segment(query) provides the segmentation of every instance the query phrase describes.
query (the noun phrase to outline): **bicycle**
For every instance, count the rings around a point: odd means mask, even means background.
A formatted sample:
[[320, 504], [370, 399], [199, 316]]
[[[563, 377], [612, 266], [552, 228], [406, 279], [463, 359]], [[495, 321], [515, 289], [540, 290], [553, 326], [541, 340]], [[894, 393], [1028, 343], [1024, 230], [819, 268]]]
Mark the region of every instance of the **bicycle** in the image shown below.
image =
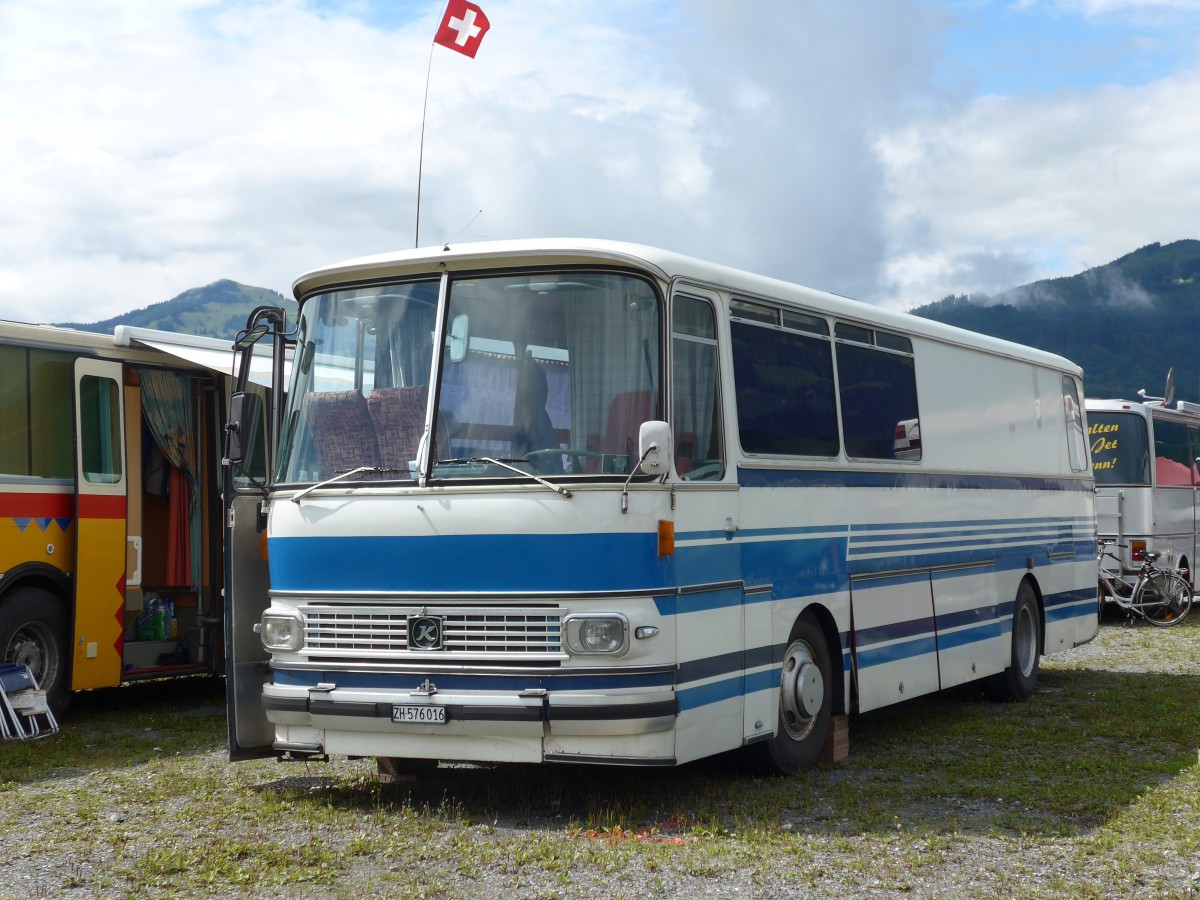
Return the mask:
[[[1137, 614], [1155, 626], [1166, 627], [1180, 624], [1189, 613], [1193, 600], [1193, 590], [1188, 580], [1178, 573], [1157, 568], [1154, 564], [1161, 554], [1147, 551], [1141, 566], [1132, 582], [1122, 575], [1121, 560], [1108, 548], [1117, 542], [1111, 539], [1099, 539], [1098, 544], [1098, 586], [1101, 600], [1110, 599], [1131, 616]], [[1116, 563], [1116, 571], [1104, 567], [1106, 558]]]

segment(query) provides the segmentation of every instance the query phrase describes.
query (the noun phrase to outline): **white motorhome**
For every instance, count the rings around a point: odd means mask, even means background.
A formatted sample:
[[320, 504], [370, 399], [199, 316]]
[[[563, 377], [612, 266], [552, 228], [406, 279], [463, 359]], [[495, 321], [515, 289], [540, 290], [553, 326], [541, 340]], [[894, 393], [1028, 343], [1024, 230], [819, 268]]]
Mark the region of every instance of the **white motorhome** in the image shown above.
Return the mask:
[[[464, 760], [673, 765], [742, 746], [767, 770], [787, 773], [817, 760], [835, 715], [870, 710], [966, 682], [984, 681], [1001, 697], [1024, 698], [1035, 689], [1040, 656], [1088, 642], [1097, 631], [1094, 489], [1083, 427], [1081, 369], [1060, 357], [809, 289], [652, 248], [605, 241], [539, 240], [425, 249], [357, 260], [306, 273], [293, 286], [301, 305], [293, 366], [270, 483], [259, 493], [244, 483], [230, 492], [227, 608], [231, 755], [376, 756], [389, 770], [415, 761]], [[254, 405], [235, 394], [229, 461], [240, 459], [238, 421]], [[251, 321], [246, 342], [268, 330]]]
[[1169, 407], [1164, 400], [1147, 399], [1139, 401], [1087, 399], [1086, 404], [1090, 447], [1097, 488], [1098, 535], [1118, 542], [1111, 552], [1119, 554], [1125, 574], [1138, 570], [1148, 552], [1159, 552], [1158, 566], [1179, 571], [1190, 583], [1192, 567], [1197, 555], [1198, 490], [1200, 486], [1197, 459], [1200, 454], [1200, 405], [1181, 400]]

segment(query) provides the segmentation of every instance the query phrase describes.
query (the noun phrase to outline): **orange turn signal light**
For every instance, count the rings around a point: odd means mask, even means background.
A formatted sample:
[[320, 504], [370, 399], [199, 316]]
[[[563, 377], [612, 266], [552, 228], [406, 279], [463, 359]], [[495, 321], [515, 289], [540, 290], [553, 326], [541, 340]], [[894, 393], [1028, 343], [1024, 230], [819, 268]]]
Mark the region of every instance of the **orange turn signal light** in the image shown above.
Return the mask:
[[674, 523], [669, 520], [659, 520], [658, 525], [658, 557], [664, 557], [673, 555], [675, 550]]

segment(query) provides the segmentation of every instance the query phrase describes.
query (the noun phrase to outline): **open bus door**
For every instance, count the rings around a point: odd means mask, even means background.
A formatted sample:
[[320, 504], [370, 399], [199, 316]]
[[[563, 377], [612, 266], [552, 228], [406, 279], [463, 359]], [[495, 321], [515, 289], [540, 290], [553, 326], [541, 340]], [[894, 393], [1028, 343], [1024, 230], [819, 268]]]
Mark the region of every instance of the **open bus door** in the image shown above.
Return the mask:
[[124, 623], [127, 510], [127, 481], [124, 439], [123, 367], [121, 363], [80, 357], [74, 364], [75, 407], [76, 547], [72, 643], [68, 651], [72, 660], [72, 690], [115, 684], [121, 670]]
[[266, 562], [261, 551], [259, 517], [261, 494], [238, 491], [232, 466], [227, 466], [225, 478], [226, 515], [225, 528], [225, 617], [227, 709], [229, 732], [229, 756], [231, 760], [270, 755], [274, 734], [273, 726], [268, 722], [261, 702], [263, 685], [267, 680], [269, 655], [263, 647], [255, 628], [268, 604], [269, 581]]
[[[277, 437], [284, 377], [283, 309], [259, 308], [252, 312], [246, 329], [234, 344], [241, 357], [236, 385], [231, 399], [223, 466], [224, 470], [225, 548], [224, 608], [229, 759], [236, 760], [272, 755], [275, 734], [262, 705], [262, 689], [269, 677], [269, 655], [262, 644], [256, 628], [269, 602], [269, 576], [265, 548], [265, 512], [263, 504]], [[255, 343], [268, 334], [273, 334], [271, 389], [248, 383]]]

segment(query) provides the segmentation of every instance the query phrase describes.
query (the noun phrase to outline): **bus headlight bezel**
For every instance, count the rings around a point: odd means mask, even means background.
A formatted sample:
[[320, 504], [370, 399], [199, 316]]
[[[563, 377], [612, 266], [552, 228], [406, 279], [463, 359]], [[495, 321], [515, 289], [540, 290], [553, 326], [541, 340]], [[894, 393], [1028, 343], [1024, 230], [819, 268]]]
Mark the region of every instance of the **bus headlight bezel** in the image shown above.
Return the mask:
[[300, 613], [268, 610], [262, 614], [260, 629], [260, 638], [264, 649], [270, 652], [297, 652], [304, 647], [304, 624]]
[[565, 647], [572, 656], [600, 656], [619, 657], [627, 653], [630, 645], [630, 627], [628, 619], [620, 613], [583, 613], [568, 615], [563, 622]]

